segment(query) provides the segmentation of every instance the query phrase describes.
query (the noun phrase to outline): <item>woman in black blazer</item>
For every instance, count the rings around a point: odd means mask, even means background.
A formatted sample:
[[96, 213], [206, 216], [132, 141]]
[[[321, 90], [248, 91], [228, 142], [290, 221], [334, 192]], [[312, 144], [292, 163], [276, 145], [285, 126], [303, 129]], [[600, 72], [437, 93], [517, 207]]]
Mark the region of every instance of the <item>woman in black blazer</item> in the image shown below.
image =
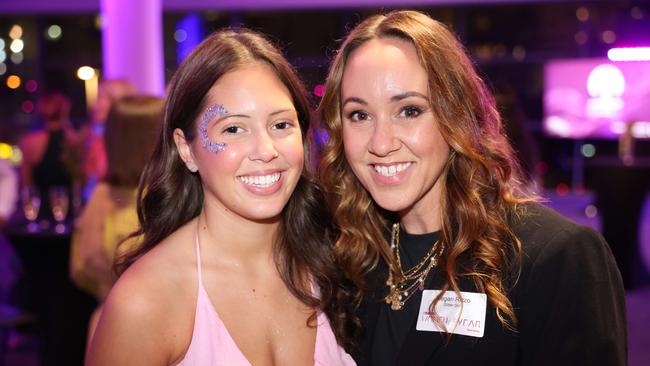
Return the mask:
[[354, 28], [344, 41], [332, 65], [320, 109], [329, 137], [320, 166], [320, 175], [340, 231], [334, 252], [351, 283], [358, 319], [350, 319], [350, 332], [359, 329], [359, 346], [354, 352], [360, 365], [621, 365], [626, 363], [626, 329], [624, 295], [621, 278], [606, 242], [596, 232], [578, 225], [539, 204], [524, 188], [514, 153], [504, 133], [494, 100], [455, 36], [440, 23], [417, 11], [401, 11], [370, 17]]

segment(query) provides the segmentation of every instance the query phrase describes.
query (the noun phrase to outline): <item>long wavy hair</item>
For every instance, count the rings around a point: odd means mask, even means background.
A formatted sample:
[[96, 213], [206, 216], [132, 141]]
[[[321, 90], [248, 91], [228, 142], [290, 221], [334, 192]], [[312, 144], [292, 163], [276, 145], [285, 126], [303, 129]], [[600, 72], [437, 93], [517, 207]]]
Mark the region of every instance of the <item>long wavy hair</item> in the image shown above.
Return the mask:
[[[187, 222], [198, 216], [202, 209], [204, 194], [199, 175], [190, 173], [183, 163], [173, 139], [173, 130], [180, 128], [189, 142], [197, 137], [197, 120], [200, 113], [207, 107], [206, 95], [217, 80], [227, 73], [254, 62], [260, 62], [268, 64], [289, 91], [298, 115], [303, 140], [307, 145], [310, 122], [310, 106], [306, 91], [295, 71], [273, 44], [258, 33], [241, 28], [234, 30], [225, 30], [214, 33], [204, 40], [181, 64], [171, 80], [165, 104], [162, 129], [155, 149], [143, 172], [137, 194], [137, 209], [140, 226], [133, 236], [143, 235], [142, 244], [120, 258], [116, 264], [116, 270], [119, 275], [135, 261], [153, 248], [162, 240]], [[333, 223], [325, 204], [322, 191], [311, 176], [306, 163], [306, 159], [302, 174], [292, 195], [283, 210], [280, 225], [274, 239], [274, 259], [281, 278], [294, 296], [310, 307], [321, 310], [328, 316], [340, 343], [344, 344], [348, 341], [343, 337], [344, 311], [338, 309], [336, 299], [340, 290], [339, 272], [336, 268], [331, 246], [337, 234], [333, 230]], [[319, 288], [320, 295], [312, 294], [309, 284], [309, 278]], [[313, 315], [308, 323], [313, 325]]]
[[342, 79], [347, 60], [358, 47], [372, 39], [392, 37], [406, 41], [414, 46], [420, 63], [427, 72], [429, 101], [443, 138], [450, 147], [450, 153], [440, 179], [443, 183], [441, 203], [441, 256], [439, 266], [444, 282], [442, 290], [460, 291], [458, 281], [461, 276], [469, 276], [479, 291], [485, 292], [502, 323], [511, 329], [517, 324], [512, 304], [508, 297], [509, 285], [506, 272], [520, 264], [521, 244], [509, 227], [509, 220], [517, 211], [517, 204], [531, 199], [521, 189], [518, 164], [505, 135], [493, 98], [457, 39], [444, 25], [422, 13], [414, 11], [396, 11], [383, 15], [371, 16], [356, 26], [344, 40], [332, 63], [319, 110], [329, 138], [324, 148], [320, 166], [320, 178], [340, 233], [335, 245], [334, 252], [347, 277], [358, 289], [356, 300], [360, 301], [367, 290], [364, 278], [382, 258], [394, 268], [394, 259], [387, 243], [386, 234], [391, 216], [379, 207], [357, 179], [346, 160], [343, 146], [341, 112], [341, 95]]

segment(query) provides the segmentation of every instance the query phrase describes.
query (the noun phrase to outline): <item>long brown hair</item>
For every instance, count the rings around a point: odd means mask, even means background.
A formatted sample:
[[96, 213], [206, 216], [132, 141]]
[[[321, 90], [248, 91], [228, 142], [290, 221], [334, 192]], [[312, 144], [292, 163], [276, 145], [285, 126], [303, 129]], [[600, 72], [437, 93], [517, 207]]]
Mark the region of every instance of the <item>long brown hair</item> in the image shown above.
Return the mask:
[[[179, 67], [171, 80], [165, 104], [162, 130], [151, 159], [146, 166], [138, 190], [137, 206], [140, 227], [134, 235], [143, 235], [143, 242], [139, 247], [120, 258], [115, 267], [120, 274], [130, 265], [181, 226], [199, 215], [203, 204], [203, 190], [199, 175], [190, 173], [182, 161], [173, 140], [173, 131], [177, 128], [182, 130], [187, 141], [191, 142], [197, 135], [196, 121], [200, 112], [207, 107], [206, 95], [215, 82], [227, 73], [254, 62], [266, 62], [290, 92], [298, 117], [304, 142], [307, 138], [310, 124], [310, 107], [306, 91], [296, 73], [277, 48], [262, 36], [252, 31], [241, 29], [216, 31], [195, 48]], [[295, 297], [307, 305], [322, 310], [329, 317], [339, 342], [344, 343], [342, 310], [336, 308], [336, 300], [340, 285], [331, 246], [335, 237], [331, 218], [325, 206], [323, 194], [305, 166], [295, 189], [284, 209], [274, 245], [274, 259], [282, 280]], [[320, 291], [320, 296], [315, 296], [303, 281], [309, 277]]]
[[413, 11], [397, 11], [388, 14], [371, 16], [355, 27], [345, 39], [331, 66], [320, 108], [329, 139], [324, 149], [320, 167], [320, 179], [327, 192], [328, 202], [340, 231], [334, 251], [347, 276], [358, 287], [357, 301], [363, 296], [365, 287], [364, 277], [375, 267], [380, 256], [390, 265], [394, 260], [386, 241], [386, 229], [389, 219], [356, 178], [346, 160], [343, 147], [341, 113], [341, 91], [344, 68], [352, 52], [367, 41], [384, 37], [394, 37], [408, 42], [414, 46], [420, 63], [428, 74], [429, 102], [439, 125], [440, 132], [450, 147], [450, 154], [440, 178], [443, 183], [441, 236], [440, 241], [444, 250], [439, 264], [444, 281], [443, 290], [459, 291], [458, 280], [461, 275], [471, 278], [478, 290], [486, 293], [501, 322], [510, 328], [516, 324], [513, 306], [507, 295], [509, 288], [505, 277], [511, 265], [519, 262], [521, 246], [508, 224], [509, 218], [516, 213], [516, 204], [529, 200], [520, 188], [519, 171], [513, 151], [503, 133], [500, 118], [492, 96], [457, 39], [444, 25], [419, 12]]

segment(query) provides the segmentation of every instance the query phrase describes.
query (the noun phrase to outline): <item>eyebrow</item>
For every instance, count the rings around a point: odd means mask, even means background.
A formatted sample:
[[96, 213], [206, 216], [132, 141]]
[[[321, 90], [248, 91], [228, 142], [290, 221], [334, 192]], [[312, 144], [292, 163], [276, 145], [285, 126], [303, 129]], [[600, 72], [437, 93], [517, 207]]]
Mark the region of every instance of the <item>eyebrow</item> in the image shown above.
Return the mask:
[[368, 105], [368, 103], [364, 100], [360, 98], [356, 97], [348, 97], [342, 104], [342, 106], [344, 106], [348, 103], [356, 103], [364, 105]]
[[392, 102], [397, 101], [398, 101], [411, 97], [418, 97], [424, 99], [428, 101], [428, 97], [425, 95], [421, 93], [413, 91], [410, 91], [392, 96], [390, 99]]
[[[220, 121], [235, 117], [242, 118], [253, 118], [249, 115], [245, 114], [228, 114], [230, 115], [225, 115], [221, 117], [214, 122], [214, 124], [219, 123]], [[270, 113], [269, 116], [275, 116], [282, 113], [288, 112], [292, 112], [296, 113], [298, 112], [294, 109], [282, 109]]]
[[268, 115], [271, 116], [275, 116], [282, 113], [289, 112], [293, 112], [297, 114], [297, 111], [294, 109], [281, 109], [283, 110], [278, 110], [273, 112]]
[[[411, 92], [406, 92], [395, 95], [390, 98], [390, 101], [393, 102], [399, 101], [411, 97], [416, 97], [421, 98], [428, 101], [428, 97], [421, 93], [413, 91], [409, 91]], [[355, 97], [348, 97], [342, 104], [343, 107], [348, 103], [356, 103], [364, 105], [368, 105], [368, 102], [361, 98]]]

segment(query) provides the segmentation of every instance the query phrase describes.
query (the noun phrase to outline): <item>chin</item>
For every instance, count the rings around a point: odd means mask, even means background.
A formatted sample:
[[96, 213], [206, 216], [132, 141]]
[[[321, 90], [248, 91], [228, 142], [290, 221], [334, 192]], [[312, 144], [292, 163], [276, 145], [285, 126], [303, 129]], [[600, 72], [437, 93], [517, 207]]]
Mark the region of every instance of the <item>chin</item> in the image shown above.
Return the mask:
[[246, 216], [246, 219], [250, 220], [250, 221], [259, 223], [266, 224], [276, 223], [280, 221], [281, 217], [281, 213], [277, 213], [279, 214], [273, 216], [267, 215], [252, 215]]
[[256, 207], [251, 207], [251, 209], [246, 212], [243, 212], [242, 215], [243, 216], [250, 220], [264, 222], [272, 222], [276, 221], [281, 217], [284, 205], [280, 206], [267, 206], [261, 205]]
[[395, 212], [399, 212], [404, 210], [413, 205], [415, 203], [407, 199], [404, 195], [394, 194], [381, 194], [377, 194], [371, 195], [373, 200], [380, 207], [388, 211]]

